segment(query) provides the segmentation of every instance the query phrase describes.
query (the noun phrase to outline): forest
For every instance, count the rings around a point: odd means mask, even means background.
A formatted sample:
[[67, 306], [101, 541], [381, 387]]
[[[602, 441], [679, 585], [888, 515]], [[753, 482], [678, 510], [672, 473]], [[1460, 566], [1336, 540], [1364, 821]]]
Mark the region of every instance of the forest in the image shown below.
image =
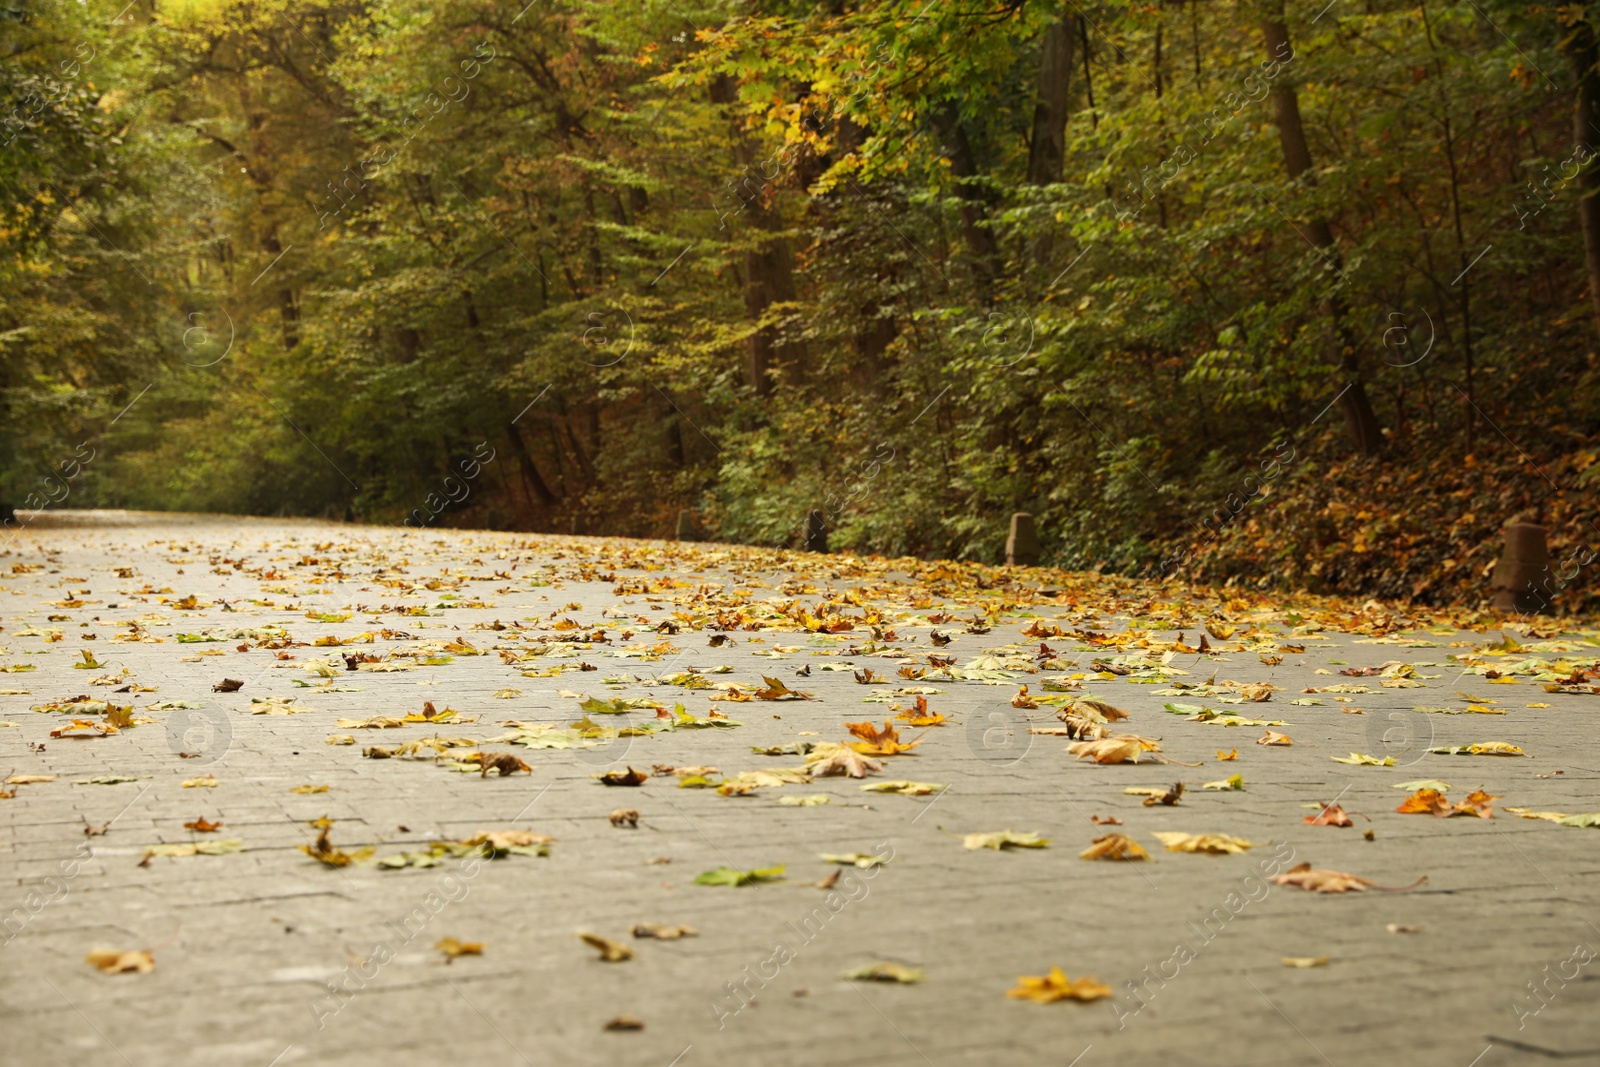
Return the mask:
[[[1452, 0], [637, 0], [451, 0], [7, 0], [1, 12], [0, 498], [20, 511], [91, 507], [313, 516], [392, 525], [672, 538], [685, 511], [706, 540], [799, 547], [809, 511], [821, 512], [833, 551], [999, 562], [1011, 512], [1034, 515], [1047, 564], [1102, 572], [1438, 603], [1479, 598], [1509, 520], [1545, 524], [1553, 559], [1593, 556], [1600, 405], [1599, 5]], [[1565, 611], [1600, 602], [1579, 577], [1557, 593]]]

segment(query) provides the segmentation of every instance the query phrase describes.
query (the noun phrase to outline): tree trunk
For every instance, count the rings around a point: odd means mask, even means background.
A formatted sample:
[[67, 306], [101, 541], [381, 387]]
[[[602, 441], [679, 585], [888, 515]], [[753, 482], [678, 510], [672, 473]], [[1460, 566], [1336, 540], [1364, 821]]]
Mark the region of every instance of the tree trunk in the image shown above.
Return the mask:
[[1600, 44], [1591, 25], [1586, 21], [1577, 24], [1561, 46], [1575, 75], [1576, 85], [1573, 126], [1575, 150], [1582, 149], [1591, 157], [1580, 169], [1576, 180], [1579, 192], [1578, 209], [1584, 245], [1586, 271], [1596, 331], [1600, 335], [1600, 167], [1591, 162], [1594, 151], [1591, 147], [1600, 137], [1600, 72], [1596, 69], [1600, 60]]
[[[1340, 353], [1337, 361], [1344, 384], [1337, 398], [1351, 442], [1361, 455], [1374, 455], [1382, 448], [1382, 433], [1363, 380], [1355, 342], [1348, 329], [1343, 301], [1335, 294], [1324, 304]], [[1300, 113], [1297, 93], [1288, 79], [1280, 76], [1271, 95], [1275, 122], [1278, 128], [1285, 167], [1290, 179], [1315, 185], [1311, 156]], [[1287, 62], [1294, 56], [1285, 20], [1283, 0], [1267, 0], [1262, 25], [1269, 60]], [[1343, 267], [1328, 220], [1318, 217], [1309, 221], [1304, 234], [1336, 271]]]
[[[1060, 20], [1047, 28], [1040, 41], [1041, 57], [1027, 171], [1029, 184], [1043, 186], [1061, 181], [1064, 166], [1069, 103], [1070, 75], [1077, 27], [1075, 18], [1064, 13]], [[1042, 264], [1047, 262], [1054, 244], [1050, 231], [1046, 229], [1032, 241], [1032, 260]]]
[[522, 476], [526, 485], [531, 488], [540, 505], [547, 509], [555, 506], [556, 498], [538, 470], [534, 461], [517, 426], [513, 423], [507, 426], [508, 437], [519, 462]]
[[[792, 275], [792, 252], [787, 241], [776, 235], [783, 223], [770, 204], [771, 182], [750, 139], [735, 125], [732, 131], [733, 155], [740, 168], [737, 181], [729, 182], [737, 202], [729, 204], [724, 226], [744, 219], [760, 236], [757, 245], [744, 254], [744, 297], [747, 315], [752, 321], [760, 321], [773, 304], [793, 301], [797, 294]], [[783, 342], [776, 327], [768, 325], [757, 330], [749, 340], [746, 381], [759, 397], [771, 393], [773, 371], [781, 369], [786, 381], [796, 384], [804, 378], [806, 352], [803, 344]], [[737, 98], [733, 79], [722, 75], [711, 84], [710, 97], [713, 103], [730, 104]]]
[[991, 231], [984, 225], [988, 216], [988, 197], [971, 181], [979, 175], [974, 155], [961, 123], [956, 106], [947, 102], [934, 112], [935, 128], [943, 140], [945, 152], [950, 161], [952, 173], [958, 182], [957, 189], [963, 233], [967, 243], [974, 255], [974, 270], [988, 297], [993, 283], [1000, 275], [998, 245]]
[[1065, 132], [1069, 114], [1069, 96], [1070, 74], [1073, 59], [1075, 26], [1072, 16], [1064, 15], [1047, 29], [1042, 37], [1038, 89], [1034, 112], [1028, 169], [1028, 183], [1035, 185], [1046, 185], [1059, 182], [1062, 177], [1065, 155]]

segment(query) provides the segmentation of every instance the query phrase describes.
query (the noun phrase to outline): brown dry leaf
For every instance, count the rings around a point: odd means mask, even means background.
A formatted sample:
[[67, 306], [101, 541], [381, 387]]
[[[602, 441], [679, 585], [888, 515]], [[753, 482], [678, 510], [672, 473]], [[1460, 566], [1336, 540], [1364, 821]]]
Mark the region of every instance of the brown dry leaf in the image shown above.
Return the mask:
[[900, 711], [894, 718], [899, 721], [904, 721], [913, 726], [924, 727], [942, 725], [947, 721], [941, 713], [929, 712], [926, 697], [916, 696], [914, 708]]
[[1160, 746], [1157, 742], [1134, 735], [1116, 735], [1098, 740], [1074, 742], [1067, 747], [1067, 752], [1081, 759], [1091, 759], [1098, 764], [1113, 764], [1125, 762], [1138, 763], [1145, 752], [1157, 752]]
[[1096, 814], [1091, 817], [1091, 822], [1097, 825], [1122, 825], [1121, 820], [1113, 816], [1109, 816], [1103, 817]]
[[319, 829], [319, 835], [312, 845], [299, 844], [297, 848], [326, 866], [338, 868], [365, 861], [376, 851], [370, 846], [361, 848], [350, 854], [331, 845], [330, 835], [333, 820], [323, 817], [309, 822], [310, 825]]
[[1146, 796], [1142, 802], [1142, 806], [1176, 806], [1184, 793], [1183, 783], [1178, 782], [1165, 792]]
[[433, 946], [446, 957], [445, 963], [449, 964], [456, 958], [463, 955], [483, 955], [483, 944], [475, 942], [463, 942], [453, 937], [444, 937]]
[[807, 700], [812, 699], [812, 693], [788, 688], [781, 679], [763, 675], [763, 679], [766, 684], [766, 688], [756, 690], [753, 695], [760, 700], [774, 700], [797, 699]]
[[1345, 827], [1349, 827], [1353, 825], [1349, 815], [1337, 804], [1324, 804], [1318, 814], [1304, 817], [1303, 822], [1310, 825]]
[[826, 890], [834, 888], [839, 880], [842, 871], [836, 868], [827, 875], [813, 884], [813, 887]]
[[1237, 747], [1227, 751], [1221, 750], [1217, 750], [1216, 759], [1219, 761], [1236, 761], [1238, 757]]
[[1011, 705], [1016, 708], [1023, 709], [1037, 709], [1039, 706], [1036, 700], [1029, 695], [1027, 685], [1024, 684], [1020, 686], [1018, 693], [1011, 699]]
[[648, 774], [635, 770], [630, 766], [624, 771], [614, 771], [602, 773], [597, 776], [602, 783], [608, 786], [639, 786], [649, 778]]
[[632, 928], [632, 935], [636, 938], [651, 938], [659, 940], [676, 940], [686, 937], [699, 937], [697, 929], [687, 925], [668, 925], [649, 923], [639, 923]]
[[883, 730], [878, 730], [872, 722], [850, 723], [845, 724], [850, 733], [863, 740], [856, 742], [847, 742], [848, 746], [861, 754], [869, 756], [893, 756], [908, 752], [922, 742], [917, 741], [906, 744], [900, 743], [898, 731], [886, 718]]
[[1112, 833], [1093, 839], [1089, 848], [1080, 853], [1080, 859], [1091, 860], [1135, 861], [1149, 859], [1149, 854], [1135, 841], [1121, 833]]
[[1493, 818], [1493, 801], [1499, 797], [1477, 790], [1470, 794], [1461, 802], [1452, 805], [1439, 789], [1421, 788], [1404, 800], [1395, 810], [1400, 813], [1430, 814], [1440, 818], [1461, 815], [1470, 815], [1482, 818]]
[[228, 679], [226, 678], [212, 687], [214, 692], [226, 693], [235, 692], [243, 688], [244, 682], [238, 679]]
[[1103, 723], [1064, 711], [1057, 714], [1065, 724], [1065, 728], [1042, 728], [1030, 727], [1030, 733], [1064, 736], [1081, 741], [1096, 741], [1112, 736], [1111, 728]]
[[1360, 892], [1370, 888], [1386, 891], [1401, 892], [1414, 888], [1426, 881], [1426, 874], [1407, 887], [1383, 887], [1358, 876], [1329, 869], [1312, 869], [1309, 862], [1304, 862], [1286, 872], [1271, 877], [1271, 881], [1276, 884], [1296, 887], [1315, 892], [1328, 893]]
[[1086, 717], [1105, 722], [1115, 722], [1130, 718], [1130, 713], [1110, 704], [1091, 698], [1080, 698], [1073, 703], [1071, 708]]
[[1257, 745], [1278, 746], [1288, 746], [1293, 744], [1292, 740], [1286, 735], [1267, 729], [1262, 737], [1256, 740]]
[[148, 973], [154, 970], [155, 964], [150, 950], [140, 950], [126, 951], [102, 948], [93, 950], [84, 959], [104, 974]]
[[1451, 805], [1442, 792], [1429, 788], [1421, 788], [1406, 798], [1395, 810], [1400, 813], [1432, 814], [1438, 816], [1446, 816], [1451, 814]]
[[477, 761], [480, 766], [480, 777], [486, 777], [491, 770], [496, 771], [502, 778], [518, 772], [532, 773], [531, 766], [512, 753], [479, 753]]
[[860, 754], [848, 746], [840, 745], [834, 750], [825, 752], [822, 745], [808, 754], [807, 771], [816, 777], [841, 776], [860, 778], [882, 770], [882, 764], [878, 760]]
[[1243, 839], [1223, 834], [1194, 834], [1179, 832], [1166, 832], [1158, 831], [1154, 834], [1161, 840], [1167, 851], [1194, 853], [1229, 854], [1240, 853], [1254, 847], [1253, 843]]
[[618, 828], [626, 827], [637, 829], [640, 813], [637, 809], [619, 808], [610, 813], [609, 821], [612, 826]]
[[210, 822], [202, 816], [190, 822], [184, 824], [185, 828], [204, 833], [214, 832], [221, 828], [224, 824], [220, 821], [214, 823]]
[[607, 1031], [619, 1032], [638, 1031], [645, 1028], [645, 1022], [635, 1017], [627, 1015], [620, 1015], [610, 1020], [602, 1028]]
[[577, 934], [584, 942], [597, 949], [600, 953], [600, 959], [604, 962], [618, 962], [627, 960], [632, 958], [634, 954], [632, 949], [622, 943], [611, 940], [600, 935], [585, 931], [581, 931]]
[[1072, 980], [1057, 967], [1052, 967], [1048, 975], [1040, 977], [1021, 976], [1017, 979], [1018, 985], [1007, 992], [1007, 998], [1030, 1000], [1041, 1004], [1064, 1000], [1092, 1001], [1112, 996], [1111, 987], [1089, 977]]

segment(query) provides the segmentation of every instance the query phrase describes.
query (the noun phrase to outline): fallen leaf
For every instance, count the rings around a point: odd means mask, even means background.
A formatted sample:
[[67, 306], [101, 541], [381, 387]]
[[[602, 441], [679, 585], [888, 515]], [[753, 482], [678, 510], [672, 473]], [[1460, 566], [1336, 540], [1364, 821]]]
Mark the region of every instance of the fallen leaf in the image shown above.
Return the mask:
[[101, 948], [91, 951], [84, 960], [106, 974], [139, 973], [148, 973], [154, 970], [155, 964], [150, 950], [125, 951]]
[[1439, 817], [1448, 817], [1462, 815], [1471, 815], [1483, 818], [1493, 818], [1493, 801], [1499, 797], [1487, 794], [1481, 790], [1476, 790], [1459, 803], [1451, 804], [1440, 791], [1423, 787], [1408, 797], [1394, 810], [1400, 813], [1430, 814]]
[[963, 838], [963, 848], [970, 850], [986, 849], [999, 850], [1013, 847], [1036, 848], [1045, 848], [1049, 843], [1049, 839], [1040, 838], [1035, 832], [1019, 833], [1008, 830], [997, 832], [983, 832], [966, 834]]
[[890, 982], [905, 984], [916, 984], [924, 980], [925, 975], [921, 970], [894, 963], [885, 962], [866, 965], [844, 972], [840, 977], [853, 981], [867, 981]]
[[804, 807], [825, 805], [831, 803], [832, 797], [826, 794], [811, 794], [803, 796], [787, 796], [778, 798], [777, 802], [781, 805], [788, 806]]
[[917, 741], [906, 744], [900, 743], [898, 731], [889, 720], [885, 720], [884, 728], [880, 731], [872, 722], [850, 723], [845, 724], [849, 732], [862, 740], [857, 742], [848, 742], [849, 747], [864, 755], [871, 756], [893, 756], [908, 752], [922, 742]]
[[819, 858], [826, 862], [866, 869], [881, 866], [889, 862], [891, 857], [886, 857], [879, 855], [856, 852], [845, 854], [837, 854], [829, 853], [819, 854]]
[[608, 786], [639, 786], [649, 778], [648, 774], [635, 770], [630, 766], [624, 771], [614, 771], [602, 773], [596, 776], [604, 784]]
[[1327, 869], [1313, 869], [1309, 862], [1304, 862], [1284, 873], [1272, 876], [1270, 880], [1276, 884], [1297, 887], [1309, 891], [1329, 893], [1359, 892], [1369, 888], [1402, 893], [1426, 882], [1426, 874], [1407, 887], [1388, 887], [1378, 886], [1369, 880], [1348, 873]]
[[223, 822], [209, 822], [203, 816], [184, 824], [185, 828], [204, 833], [214, 832], [223, 826]]
[[904, 780], [896, 780], [865, 784], [860, 787], [862, 791], [885, 793], [893, 793], [909, 796], [920, 796], [933, 794], [941, 791], [947, 787], [942, 784]]
[[1068, 978], [1058, 967], [1052, 967], [1048, 975], [1040, 977], [1021, 976], [1017, 979], [1018, 985], [1007, 991], [1008, 998], [1030, 1000], [1041, 1004], [1064, 1000], [1091, 1001], [1113, 996], [1111, 987], [1086, 976], [1076, 980]]
[[676, 940], [686, 937], [698, 937], [698, 932], [695, 928], [685, 925], [666, 925], [650, 923], [641, 923], [633, 926], [632, 935], [636, 938], [651, 938], [659, 940]]
[[862, 778], [869, 774], [882, 770], [882, 764], [877, 760], [860, 754], [848, 746], [840, 745], [830, 750], [826, 745], [820, 745], [807, 756], [806, 769], [815, 777], [843, 776]]
[[1329, 961], [1329, 956], [1319, 957], [1280, 957], [1280, 963], [1286, 967], [1305, 969], [1326, 965]]
[[1427, 751], [1434, 754], [1463, 755], [1527, 756], [1522, 749], [1508, 743], [1495, 741], [1464, 745], [1431, 747]]
[[244, 684], [243, 680], [226, 678], [212, 687], [214, 692], [220, 692], [224, 693], [235, 692], [241, 689]]
[[1261, 738], [1256, 739], [1257, 745], [1278, 746], [1282, 747], [1288, 746], [1293, 744], [1292, 740], [1286, 735], [1268, 729]]
[[1156, 831], [1155, 835], [1161, 840], [1167, 851], [1194, 853], [1233, 854], [1242, 852], [1254, 847], [1253, 843], [1244, 839], [1221, 834], [1197, 834]]
[[331, 787], [327, 785], [321, 785], [306, 784], [294, 787], [289, 791], [294, 794], [305, 795], [324, 793], [329, 791]]
[[741, 886], [781, 880], [786, 866], [779, 865], [773, 867], [741, 871], [724, 866], [700, 874], [694, 880], [694, 884], [710, 886]]
[[1344, 827], [1349, 827], [1353, 824], [1348, 814], [1337, 804], [1323, 804], [1318, 814], [1304, 817], [1303, 822], [1310, 825]]
[[1395, 759], [1391, 757], [1380, 758], [1352, 751], [1349, 757], [1332, 757], [1333, 761], [1349, 765], [1372, 766], [1395, 766]]
[[1090, 846], [1079, 854], [1080, 859], [1091, 860], [1136, 861], [1149, 859], [1149, 854], [1135, 841], [1120, 833], [1113, 832], [1109, 834], [1093, 839]]
[[604, 962], [618, 962], [627, 960], [632, 958], [634, 954], [632, 949], [626, 945], [587, 931], [580, 931], [577, 936], [592, 947], [596, 948], [600, 953], [600, 959]]
[[475, 942], [463, 942], [453, 937], [446, 937], [435, 943], [434, 948], [441, 952], [446, 958], [445, 962], [449, 964], [456, 958], [463, 955], [483, 955], [483, 944]]
[[1225, 751], [1223, 750], [1217, 750], [1216, 759], [1219, 761], [1235, 761], [1238, 757], [1237, 748]]
[[1139, 763], [1143, 753], [1158, 751], [1160, 746], [1157, 742], [1134, 735], [1115, 735], [1098, 740], [1073, 742], [1067, 746], [1068, 753], [1082, 759], [1091, 759], [1098, 764], [1115, 764], [1125, 762]]
[[185, 843], [163, 844], [148, 846], [139, 866], [148, 866], [151, 858], [181, 858], [202, 855], [210, 856], [235, 854], [243, 852], [243, 840], [239, 838], [228, 838]]
[[1244, 780], [1242, 775], [1236, 774], [1226, 779], [1202, 784], [1202, 789], [1224, 791], [1244, 791]]
[[200, 787], [209, 788], [216, 787], [220, 784], [219, 780], [208, 774], [195, 778], [186, 780], [181, 783], [181, 787], [188, 788], [196, 788]]
[[616, 1032], [625, 1031], [638, 1031], [645, 1028], [645, 1022], [635, 1017], [627, 1015], [618, 1015], [604, 1024], [603, 1030]]
[[1567, 826], [1583, 828], [1600, 828], [1600, 813], [1569, 814], [1557, 812], [1535, 812], [1522, 808], [1508, 808], [1504, 810], [1518, 814], [1524, 818], [1539, 819]]

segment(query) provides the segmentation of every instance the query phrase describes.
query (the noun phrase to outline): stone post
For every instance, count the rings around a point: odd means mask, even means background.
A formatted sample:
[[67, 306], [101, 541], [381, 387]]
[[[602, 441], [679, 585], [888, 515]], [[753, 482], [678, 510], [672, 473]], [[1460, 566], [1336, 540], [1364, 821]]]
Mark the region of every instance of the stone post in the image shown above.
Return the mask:
[[694, 511], [687, 509], [681, 509], [678, 513], [677, 520], [676, 537], [677, 541], [696, 542], [702, 540], [702, 535]]
[[1028, 513], [1015, 513], [1011, 516], [1009, 533], [1006, 544], [1006, 565], [1038, 565], [1041, 551], [1032, 515]]
[[1534, 523], [1516, 522], [1504, 527], [1504, 544], [1502, 554], [1493, 571], [1490, 582], [1491, 602], [1496, 609], [1527, 614], [1549, 613], [1550, 609], [1548, 582], [1548, 553], [1545, 527]]
[[817, 510], [811, 510], [808, 515], [805, 528], [805, 548], [809, 551], [824, 553], [828, 553], [828, 544], [825, 520], [821, 511]]

